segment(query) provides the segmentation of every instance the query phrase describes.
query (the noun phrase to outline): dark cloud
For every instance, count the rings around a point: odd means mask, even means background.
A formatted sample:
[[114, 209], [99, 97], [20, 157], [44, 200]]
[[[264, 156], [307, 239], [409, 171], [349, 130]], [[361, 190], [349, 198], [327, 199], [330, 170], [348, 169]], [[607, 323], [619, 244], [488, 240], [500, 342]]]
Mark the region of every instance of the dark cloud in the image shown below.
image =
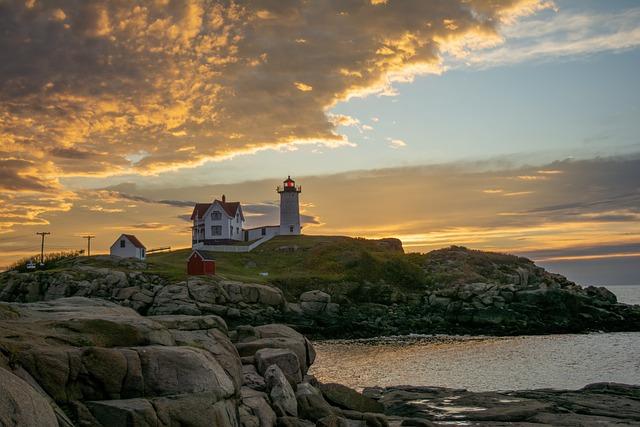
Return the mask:
[[111, 196], [126, 200], [145, 203], [156, 204], [160, 204], [169, 206], [180, 207], [193, 207], [197, 203], [192, 201], [176, 200], [155, 200], [147, 197], [125, 193], [111, 190], [108, 190]]
[[68, 0], [38, 1], [8, 0], [0, 3], [0, 120], [4, 136], [15, 142], [6, 152], [48, 152], [62, 174], [113, 174], [133, 167], [141, 171], [190, 164], [203, 160], [303, 140], [322, 140], [331, 144], [345, 143], [335, 131], [335, 123], [326, 113], [327, 107], [352, 94], [384, 90], [391, 81], [440, 67], [443, 50], [476, 47], [499, 41], [499, 24], [515, 16], [529, 14], [545, 7], [542, 0], [506, 0], [499, 2], [483, 0], [408, 0], [377, 3], [369, 0], [331, 1], [280, 0], [159, 2], [150, 0], [131, 3], [124, 0]]
[[124, 228], [140, 230], [165, 230], [170, 227], [168, 224], [163, 223], [159, 223], [153, 222], [155, 223], [143, 223], [126, 226]]
[[[188, 1], [66, 0], [5, 0], [0, 2], [0, 162], [14, 163], [0, 172], [0, 204], [10, 203], [9, 191], [41, 191], [58, 186], [58, 179], [73, 176], [109, 176], [119, 174], [153, 173], [178, 167], [190, 167], [207, 160], [296, 143], [346, 144], [345, 138], [336, 133], [337, 121], [326, 115], [329, 107], [351, 95], [387, 91], [391, 82], [440, 68], [443, 51], [478, 48], [487, 43], [499, 43], [500, 24], [514, 17], [530, 14], [545, 7], [544, 0], [411, 0], [375, 2], [368, 0], [335, 1], [331, 0]], [[49, 204], [33, 197], [29, 217], [47, 212]], [[180, 197], [154, 201], [183, 207]], [[75, 196], [67, 191], [65, 204]]]
[[52, 186], [44, 181], [41, 177], [37, 176], [37, 165], [32, 161], [16, 159], [0, 159], [0, 190], [21, 191], [44, 191], [51, 190]]

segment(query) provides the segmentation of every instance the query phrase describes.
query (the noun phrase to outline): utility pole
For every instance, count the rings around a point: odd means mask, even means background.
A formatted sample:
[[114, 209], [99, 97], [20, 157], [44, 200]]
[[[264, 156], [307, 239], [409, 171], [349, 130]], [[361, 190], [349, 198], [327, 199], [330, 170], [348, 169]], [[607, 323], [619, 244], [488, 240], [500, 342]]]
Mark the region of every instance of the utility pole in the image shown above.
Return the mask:
[[41, 265], [44, 265], [44, 246], [45, 236], [52, 234], [49, 232], [36, 232], [36, 234], [41, 236], [41, 256], [40, 261]]
[[94, 235], [86, 235], [81, 237], [87, 239], [87, 256], [90, 256], [91, 252], [90, 254], [91, 245], [90, 243], [92, 238], [96, 238], [95, 237]]

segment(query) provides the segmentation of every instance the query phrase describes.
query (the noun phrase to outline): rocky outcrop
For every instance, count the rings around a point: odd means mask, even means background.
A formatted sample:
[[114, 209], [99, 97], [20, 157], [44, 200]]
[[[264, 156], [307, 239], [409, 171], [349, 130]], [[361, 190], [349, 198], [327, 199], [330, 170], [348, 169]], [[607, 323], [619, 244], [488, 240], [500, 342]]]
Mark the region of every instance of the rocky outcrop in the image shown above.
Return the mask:
[[[516, 335], [520, 334], [559, 333], [595, 331], [640, 331], [640, 307], [618, 303], [615, 296], [605, 288], [591, 287], [582, 288], [559, 275], [547, 272], [526, 259], [509, 255], [495, 254], [454, 247], [422, 255], [423, 269], [434, 279], [432, 285], [403, 291], [382, 283], [362, 283], [351, 293], [334, 295], [318, 289], [302, 291], [296, 301], [286, 301], [281, 290], [272, 286], [231, 281], [215, 277], [208, 278], [192, 277], [185, 281], [172, 281], [153, 274], [143, 269], [135, 270], [137, 264], [122, 266], [113, 261], [110, 267], [96, 267], [86, 261], [53, 271], [40, 271], [29, 273], [11, 272], [0, 274], [0, 300], [15, 302], [34, 302], [74, 296], [105, 299], [162, 321], [162, 316], [218, 316], [233, 328], [247, 324], [258, 325], [285, 323], [314, 338], [354, 338], [419, 333]], [[305, 350], [299, 338], [283, 337], [273, 339], [265, 332], [257, 340], [239, 339], [241, 357], [252, 355], [260, 348], [292, 348], [303, 368], [310, 362], [302, 359]], [[237, 329], [239, 334], [249, 334], [255, 331]], [[329, 287], [333, 290], [341, 289], [340, 283]], [[181, 337], [198, 335], [184, 332]]]
[[396, 425], [418, 426], [459, 424], [470, 425], [543, 425], [566, 426], [617, 425], [640, 425], [640, 387], [613, 383], [596, 383], [575, 391], [545, 389], [526, 391], [480, 392], [470, 392], [463, 389], [451, 389], [435, 387], [416, 387], [408, 386], [364, 389], [364, 394], [381, 402], [390, 421]]
[[126, 307], [132, 308], [143, 315], [219, 315], [232, 324], [251, 323], [268, 323], [277, 318], [284, 308], [285, 302], [282, 292], [274, 287], [258, 284], [250, 284], [225, 280], [215, 277], [209, 278], [193, 277], [186, 281], [174, 282], [143, 271], [132, 271], [81, 264], [61, 271], [41, 271], [29, 273], [8, 272], [0, 275], [0, 301], [17, 302], [36, 302], [76, 296], [105, 299]]
[[[0, 321], [0, 349], [7, 361], [8, 370], [0, 369], [5, 377], [13, 372], [25, 372], [37, 386], [32, 392], [66, 410], [66, 414], [73, 423], [99, 426], [124, 425], [163, 425], [176, 424], [205, 425], [213, 419], [220, 420], [221, 425], [237, 425], [236, 409], [242, 378], [237, 352], [225, 334], [226, 326], [221, 319], [161, 319], [177, 329], [170, 329], [161, 323], [141, 316], [133, 310], [100, 300], [75, 297], [31, 304], [13, 304], [9, 307], [16, 315]], [[212, 334], [213, 339], [200, 346], [183, 345], [181, 335], [194, 326], [203, 326], [199, 332]], [[58, 418], [61, 425], [66, 422], [60, 413]]]
[[313, 346], [305, 337], [285, 325], [271, 324], [254, 327], [245, 326], [229, 331], [226, 322], [216, 315], [161, 315], [144, 317], [132, 309], [99, 299], [72, 297], [40, 302], [0, 304], [0, 424], [9, 426], [20, 425], [113, 427], [124, 426], [175, 426], [273, 427], [277, 425], [307, 426], [329, 422], [347, 425], [377, 426], [385, 424], [367, 422], [367, 414], [331, 406], [316, 386], [318, 381], [306, 374], [315, 357]]
[[543, 282], [540, 277], [523, 274], [528, 279], [513, 283], [465, 283], [436, 286], [402, 303], [380, 304], [342, 304], [340, 310], [333, 314], [314, 318], [310, 324], [302, 322], [298, 329], [304, 333], [331, 337], [365, 338], [375, 336], [402, 335], [415, 333], [434, 334], [462, 334], [509, 335], [555, 333], [575, 333], [591, 331], [640, 331], [640, 307], [618, 303], [614, 294], [602, 287], [580, 287], [560, 276], [545, 273]]
[[58, 423], [53, 410], [46, 398], [39, 394], [36, 390], [23, 380], [9, 371], [0, 368], [0, 425], [5, 426], [28, 426], [57, 427]]

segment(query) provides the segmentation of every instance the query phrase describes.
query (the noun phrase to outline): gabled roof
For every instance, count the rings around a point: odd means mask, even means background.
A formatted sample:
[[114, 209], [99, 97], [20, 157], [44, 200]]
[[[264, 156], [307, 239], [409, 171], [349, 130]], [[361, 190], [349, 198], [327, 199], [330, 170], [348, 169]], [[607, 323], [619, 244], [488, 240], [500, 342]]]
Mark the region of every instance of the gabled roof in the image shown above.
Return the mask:
[[136, 236], [129, 234], [123, 234], [122, 236], [126, 237], [135, 247], [143, 249], [146, 249], [146, 247], [138, 240]]
[[193, 253], [198, 253], [203, 260], [206, 260], [215, 261], [215, 252], [198, 249], [194, 249], [191, 253], [187, 259], [188, 261], [195, 254]]
[[213, 203], [218, 202], [223, 208], [228, 215], [232, 218], [236, 216], [238, 209], [240, 209], [240, 202], [227, 202], [221, 201], [216, 199]]
[[197, 217], [199, 218], [203, 218], [206, 212], [209, 208], [211, 205], [211, 203], [196, 203], [191, 216], [191, 220], [193, 220]]
[[242, 212], [240, 202], [228, 202], [215, 199], [213, 203], [197, 203], [195, 205], [190, 219], [193, 220], [197, 217], [202, 219], [211, 206], [213, 204], [217, 202], [223, 209], [227, 214], [231, 218], [235, 217], [239, 209], [243, 220], [244, 220], [244, 216]]

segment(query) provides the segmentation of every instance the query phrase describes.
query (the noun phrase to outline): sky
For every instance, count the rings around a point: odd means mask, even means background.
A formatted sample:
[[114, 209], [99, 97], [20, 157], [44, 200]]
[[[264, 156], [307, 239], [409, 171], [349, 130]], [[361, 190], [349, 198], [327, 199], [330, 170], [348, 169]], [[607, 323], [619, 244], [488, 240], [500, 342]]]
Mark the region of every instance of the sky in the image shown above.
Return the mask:
[[84, 248], [83, 234], [92, 233], [94, 253], [105, 252], [121, 232], [134, 233], [149, 247], [190, 245], [189, 215], [194, 202], [208, 202], [224, 194], [243, 203], [249, 226], [278, 223], [277, 186], [289, 174], [300, 184], [304, 233], [401, 238], [406, 251], [424, 252], [453, 244], [519, 254], [583, 284], [640, 284], [640, 5], [637, 1], [545, 0], [359, 0], [151, 1], [6, 0], [0, 2], [0, 266], [39, 251], [39, 231], [48, 231], [47, 248], [52, 251]]

